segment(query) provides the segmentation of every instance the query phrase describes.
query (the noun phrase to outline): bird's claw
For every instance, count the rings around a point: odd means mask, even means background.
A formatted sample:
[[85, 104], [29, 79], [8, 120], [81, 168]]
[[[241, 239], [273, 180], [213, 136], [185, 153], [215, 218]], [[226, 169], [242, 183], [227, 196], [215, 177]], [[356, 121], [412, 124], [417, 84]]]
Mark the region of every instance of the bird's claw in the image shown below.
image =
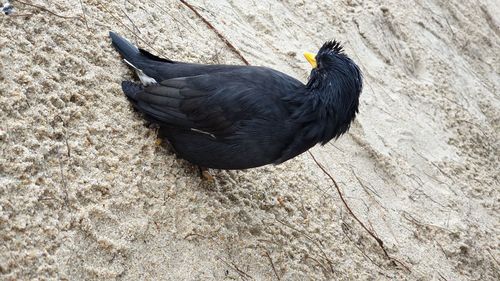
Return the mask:
[[214, 177], [210, 174], [208, 170], [202, 170], [201, 176], [203, 177], [201, 178], [208, 182], [214, 182]]
[[210, 174], [208, 169], [207, 168], [198, 166], [200, 172], [201, 178], [207, 182], [213, 183], [214, 181], [214, 177]]

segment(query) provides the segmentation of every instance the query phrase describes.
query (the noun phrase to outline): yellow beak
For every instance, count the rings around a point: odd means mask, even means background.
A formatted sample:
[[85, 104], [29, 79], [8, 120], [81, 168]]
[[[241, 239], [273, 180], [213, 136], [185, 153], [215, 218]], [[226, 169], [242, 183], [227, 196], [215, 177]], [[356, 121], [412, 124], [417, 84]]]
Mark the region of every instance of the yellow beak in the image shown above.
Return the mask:
[[315, 54], [308, 52], [306, 52], [305, 51], [304, 56], [306, 59], [311, 65], [313, 69], [317, 67], [317, 63], [315, 58]]

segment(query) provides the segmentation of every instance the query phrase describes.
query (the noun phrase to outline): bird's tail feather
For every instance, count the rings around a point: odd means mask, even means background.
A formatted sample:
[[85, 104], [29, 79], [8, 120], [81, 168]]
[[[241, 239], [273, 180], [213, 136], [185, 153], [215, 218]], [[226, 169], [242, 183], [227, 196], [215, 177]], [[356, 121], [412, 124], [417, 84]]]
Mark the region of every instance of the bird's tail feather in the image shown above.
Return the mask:
[[113, 45], [123, 58], [133, 65], [134, 65], [136, 60], [141, 57], [141, 53], [140, 53], [139, 49], [126, 39], [114, 32], [109, 32], [109, 35], [112, 41]]
[[112, 41], [112, 43], [115, 48], [122, 56], [132, 67], [137, 68], [136, 64], [139, 59], [159, 62], [176, 63], [176, 62], [169, 59], [159, 57], [150, 53], [147, 51], [139, 48], [134, 45], [129, 41], [123, 37], [114, 32], [110, 31], [109, 35]]
[[145, 55], [143, 50], [138, 48], [126, 39], [122, 37], [116, 33], [110, 31], [109, 36], [111, 37], [112, 43], [115, 48], [120, 54], [123, 58], [126, 63], [135, 70], [142, 83], [146, 85], [154, 84], [158, 82], [153, 78], [145, 74], [142, 68], [143, 68], [145, 62], [152, 59], [148, 56], [156, 57], [148, 53], [148, 55]]

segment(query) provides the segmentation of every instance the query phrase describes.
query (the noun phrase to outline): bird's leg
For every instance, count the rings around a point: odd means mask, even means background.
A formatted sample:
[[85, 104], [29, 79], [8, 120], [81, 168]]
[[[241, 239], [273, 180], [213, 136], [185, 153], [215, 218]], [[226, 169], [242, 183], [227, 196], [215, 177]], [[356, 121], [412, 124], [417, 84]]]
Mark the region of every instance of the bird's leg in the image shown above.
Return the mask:
[[203, 167], [199, 166], [198, 166], [200, 173], [201, 178], [209, 182], [214, 182], [214, 178], [209, 172], [208, 168]]
[[159, 128], [158, 126], [155, 131], [156, 131], [156, 137], [155, 144], [158, 148], [159, 147], [162, 145], [163, 141], [163, 136], [161, 130], [160, 126]]

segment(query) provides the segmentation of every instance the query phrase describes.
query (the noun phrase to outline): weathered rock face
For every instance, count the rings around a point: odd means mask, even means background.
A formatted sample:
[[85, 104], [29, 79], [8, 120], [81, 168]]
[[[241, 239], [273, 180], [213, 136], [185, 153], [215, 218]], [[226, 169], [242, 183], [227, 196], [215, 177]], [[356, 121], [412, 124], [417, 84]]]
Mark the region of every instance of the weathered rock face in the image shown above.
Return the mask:
[[[199, 15], [179, 1], [49, 1], [36, 0], [34, 6], [15, 1], [12, 15], [0, 15], [0, 267], [1, 279], [29, 279], [35, 277], [81, 279], [248, 280], [317, 280], [402, 279], [499, 280], [499, 162], [500, 12], [496, 1], [473, 2], [428, 0], [407, 2], [343, 1], [188, 1]], [[311, 151], [337, 180], [352, 211], [384, 242], [389, 254], [405, 266], [393, 266], [373, 239], [349, 214], [329, 180], [307, 154], [282, 164], [244, 171], [214, 171], [216, 183], [210, 186], [199, 179], [196, 168], [174, 156], [167, 146], [155, 146], [156, 132], [131, 107], [120, 89], [120, 82], [133, 76], [109, 44], [108, 30], [117, 31], [148, 50], [171, 59], [196, 62], [241, 64], [241, 60], [198, 16], [203, 16], [252, 64], [273, 67], [305, 81], [310, 67], [301, 55], [302, 51], [313, 51], [330, 38], [344, 41], [347, 52], [363, 69], [366, 84], [361, 100], [360, 115], [349, 134], [335, 142]]]

